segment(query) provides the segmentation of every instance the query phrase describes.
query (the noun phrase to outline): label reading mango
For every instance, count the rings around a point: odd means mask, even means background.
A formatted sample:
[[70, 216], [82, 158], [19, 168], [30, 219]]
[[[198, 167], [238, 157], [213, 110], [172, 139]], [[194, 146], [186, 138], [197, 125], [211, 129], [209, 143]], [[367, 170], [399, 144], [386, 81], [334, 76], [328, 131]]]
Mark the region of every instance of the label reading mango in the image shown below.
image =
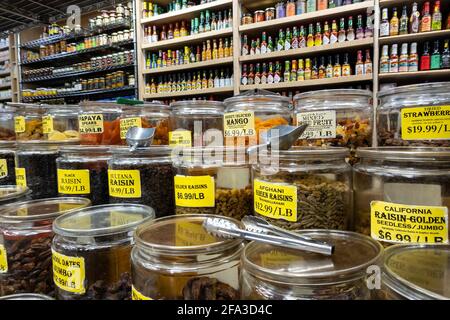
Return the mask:
[[79, 115], [79, 128], [80, 134], [99, 134], [103, 133], [104, 129], [104, 122], [103, 115], [101, 114], [89, 114], [85, 115]]
[[19, 186], [23, 187], [27, 187], [27, 183], [26, 172], [25, 168], [15, 168], [16, 180], [16, 185]]
[[43, 132], [44, 134], [48, 134], [52, 132], [53, 132], [54, 128], [53, 121], [53, 117], [51, 116], [43, 116], [42, 119]]
[[371, 201], [371, 237], [377, 240], [395, 243], [448, 243], [448, 207], [430, 206], [405, 205], [401, 204], [379, 201]]
[[144, 218], [141, 214], [137, 214], [133, 213], [116, 211], [111, 211], [110, 214], [110, 225], [113, 226], [121, 226], [130, 224], [135, 222], [140, 221]]
[[58, 193], [62, 194], [75, 195], [83, 195], [90, 194], [90, 175], [89, 170], [73, 170], [57, 169], [58, 183]]
[[4, 273], [8, 272], [8, 264], [7, 259], [6, 250], [4, 246], [5, 245], [0, 244], [0, 273]]
[[109, 191], [109, 195], [113, 197], [122, 198], [141, 198], [141, 185], [140, 174], [139, 170], [108, 170]]
[[132, 300], [154, 300], [150, 298], [145, 296], [141, 293], [133, 286], [132, 287]]
[[254, 211], [259, 214], [274, 219], [279, 219], [297, 223], [297, 187], [291, 185], [267, 182], [256, 179], [254, 181]]
[[209, 244], [216, 242], [216, 238], [208, 233], [201, 224], [194, 223], [190, 222], [176, 222], [175, 238], [176, 242], [176, 246], [195, 246]]
[[407, 140], [450, 140], [450, 105], [445, 106], [431, 106], [427, 107], [405, 108], [401, 109], [401, 119], [402, 139]]
[[56, 286], [65, 291], [73, 293], [82, 294], [86, 292], [84, 284], [85, 278], [85, 262], [83, 257], [73, 257], [64, 255], [52, 250], [53, 274], [54, 282]]
[[241, 111], [237, 112], [226, 113], [224, 116], [224, 136], [227, 137], [256, 136], [255, 123], [255, 117], [253, 111]]
[[186, 176], [178, 175], [174, 177], [175, 191], [175, 200], [176, 206], [185, 207], [215, 207], [215, 188], [214, 177], [208, 176]]
[[181, 130], [177, 131], [173, 131], [169, 132], [169, 145], [172, 147], [191, 147], [192, 145], [192, 137], [191, 131]]
[[15, 132], [18, 133], [22, 133], [26, 131], [26, 124], [25, 117], [21, 116], [17, 116], [14, 118], [15, 126]]
[[142, 119], [139, 117], [132, 117], [134, 118], [129, 118], [121, 119], [120, 122], [120, 133], [121, 139], [126, 139], [126, 134], [129, 129], [133, 127], [143, 128], [142, 127]]
[[8, 171], [7, 160], [5, 159], [0, 159], [0, 178], [3, 178], [8, 176]]

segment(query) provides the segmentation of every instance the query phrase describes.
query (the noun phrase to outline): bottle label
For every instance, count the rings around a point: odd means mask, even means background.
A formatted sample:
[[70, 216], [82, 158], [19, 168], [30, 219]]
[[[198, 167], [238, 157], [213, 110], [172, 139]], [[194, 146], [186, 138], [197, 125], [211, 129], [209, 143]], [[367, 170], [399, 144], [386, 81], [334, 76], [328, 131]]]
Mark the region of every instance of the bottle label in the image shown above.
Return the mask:
[[294, 39], [292, 42], [292, 49], [296, 49], [299, 48], [299, 44], [298, 39]]
[[303, 36], [299, 42], [299, 43], [298, 47], [301, 48], [305, 48], [306, 46], [306, 40]]
[[408, 70], [408, 60], [406, 59], [401, 59], [399, 63], [399, 72], [407, 72]]
[[277, 51], [281, 51], [284, 50], [284, 45], [279, 43], [278, 45], [277, 43]]
[[227, 137], [256, 136], [255, 123], [255, 117], [253, 111], [240, 111], [238, 112], [225, 113], [224, 118], [224, 136]]
[[130, 118], [120, 119], [120, 135], [121, 139], [126, 139], [126, 134], [130, 128], [135, 127], [142, 128], [142, 121], [141, 117], [134, 117]]
[[42, 119], [43, 132], [44, 134], [48, 134], [52, 133], [54, 129], [53, 122], [53, 117], [51, 116], [43, 116]]
[[268, 46], [262, 45], [261, 44], [260, 53], [263, 54], [267, 53], [267, 47]]
[[439, 54], [435, 55], [432, 55], [431, 60], [431, 64], [430, 68], [433, 69], [440, 69], [441, 65], [441, 58]]
[[393, 243], [448, 243], [448, 207], [409, 205], [380, 201], [371, 201], [371, 237], [377, 240]]
[[444, 105], [442, 106], [433, 106], [410, 108], [403, 108], [401, 111], [401, 118], [402, 140], [450, 140], [450, 105]]
[[111, 197], [124, 198], [141, 198], [141, 179], [139, 170], [108, 170], [109, 194]]
[[336, 43], [338, 40], [337, 36], [335, 34], [331, 34], [330, 39], [330, 44]]
[[21, 116], [16, 116], [15, 118], [14, 116], [15, 126], [15, 132], [18, 133], [22, 133], [26, 131], [26, 124], [25, 117]]
[[169, 145], [172, 147], [191, 147], [192, 145], [192, 136], [191, 131], [183, 130], [175, 130], [177, 131], [173, 131], [169, 132]]
[[79, 128], [80, 134], [99, 134], [103, 133], [104, 127], [104, 122], [103, 115], [101, 114], [89, 114], [85, 115], [79, 115]]
[[5, 159], [0, 159], [0, 179], [8, 176], [8, 171], [7, 160]]
[[387, 23], [382, 23], [380, 26], [380, 37], [383, 36], [389, 36], [389, 24]]
[[[362, 64], [357, 64], [355, 67], [355, 75], [363, 75], [364, 73], [364, 65]], [[350, 75], [349, 69], [346, 75]], [[344, 69], [342, 73], [343, 75], [344, 77]]]
[[281, 81], [281, 77], [277, 74], [275, 74], [274, 79], [274, 83], [279, 83]]
[[19, 186], [23, 187], [27, 187], [27, 181], [26, 172], [25, 168], [20, 168], [16, 167], [15, 169], [16, 179], [16, 185]]
[[132, 300], [153, 300], [153, 299], [146, 296], [145, 296], [141, 293], [132, 285]]
[[86, 292], [85, 285], [85, 262], [83, 257], [76, 257], [68, 256], [64, 255], [52, 250], [53, 276], [55, 285], [64, 291], [79, 294], [83, 294]]
[[7, 273], [8, 271], [7, 253], [5, 248], [4, 245], [0, 244], [0, 274], [3, 273]]
[[268, 75], [267, 79], [267, 83], [272, 84], [270, 83], [274, 83], [274, 77], [272, 75]]
[[186, 176], [178, 175], [174, 177], [175, 199], [175, 204], [179, 207], [215, 207], [215, 186], [214, 177], [208, 176]]
[[389, 71], [390, 73], [394, 73], [398, 72], [398, 60], [392, 60], [391, 58], [389, 66]]
[[292, 185], [277, 183], [273, 183], [255, 179], [254, 182], [254, 212], [266, 217], [279, 220], [279, 219], [297, 223], [297, 187]]
[[299, 113], [297, 115], [297, 125], [308, 124], [308, 126], [304, 133], [302, 134], [301, 139], [331, 139], [336, 138], [336, 110], [330, 110], [328, 111], [318, 111]]
[[284, 50], [288, 50], [291, 49], [291, 44], [289, 40], [287, 40], [285, 41]]
[[57, 169], [58, 183], [58, 193], [62, 194], [75, 195], [83, 195], [90, 194], [90, 175], [89, 170], [73, 170]]
[[326, 45], [330, 44], [330, 38], [328, 36], [324, 35], [323, 36], [322, 41], [323, 45]]

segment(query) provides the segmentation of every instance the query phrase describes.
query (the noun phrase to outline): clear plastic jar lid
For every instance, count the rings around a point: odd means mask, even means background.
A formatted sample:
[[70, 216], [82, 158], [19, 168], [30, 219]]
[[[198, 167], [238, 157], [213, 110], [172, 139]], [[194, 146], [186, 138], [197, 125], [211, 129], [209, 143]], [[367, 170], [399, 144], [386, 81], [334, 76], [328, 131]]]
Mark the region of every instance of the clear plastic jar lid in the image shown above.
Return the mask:
[[137, 113], [149, 111], [152, 112], [158, 112], [165, 113], [169, 114], [171, 108], [167, 105], [157, 101], [153, 101], [151, 102], [146, 102], [143, 104], [138, 104], [130, 106], [130, 105], [123, 106], [123, 109], [124, 113], [131, 113], [135, 112]]
[[84, 112], [94, 113], [111, 112], [122, 112], [123, 105], [118, 104], [113, 102], [99, 102], [89, 101], [85, 101], [80, 103], [80, 107], [83, 113]]
[[372, 98], [372, 92], [368, 90], [354, 89], [333, 89], [331, 90], [321, 90], [305, 92], [295, 95], [293, 99], [297, 110], [299, 109], [306, 110], [310, 108], [315, 110], [320, 109], [325, 109], [330, 110], [344, 108], [366, 108]]
[[121, 156], [138, 155], [154, 157], [166, 157], [170, 156], [173, 150], [173, 149], [167, 146], [159, 146], [139, 147], [131, 152], [130, 147], [118, 146], [111, 149], [112, 154], [115, 155]]
[[285, 112], [289, 112], [289, 105], [290, 101], [288, 97], [285, 97], [275, 93], [269, 91], [257, 89], [256, 90], [248, 91], [240, 95], [225, 99], [224, 103], [226, 107], [226, 112], [231, 112], [237, 110], [251, 110], [265, 112], [278, 112], [281, 110]]
[[170, 103], [170, 107], [173, 113], [183, 113], [187, 112], [189, 114], [203, 114], [207, 115], [212, 114], [218, 114], [223, 113], [224, 109], [224, 103], [219, 101], [199, 100], [184, 100], [186, 101], [181, 101]]
[[446, 300], [450, 299], [450, 285], [449, 281], [450, 277], [450, 245], [444, 245], [440, 244], [436, 245], [417, 245], [397, 245], [389, 247], [385, 251], [383, 266], [383, 282], [387, 287], [408, 299], [413, 300], [428, 300], [433, 299]]
[[17, 145], [16, 141], [12, 141], [0, 140], [0, 149], [12, 149], [16, 147]]
[[4, 296], [0, 297], [0, 300], [54, 300], [54, 299], [48, 296], [40, 294], [26, 293], [20, 293], [22, 294], [17, 294]]
[[356, 156], [360, 158], [364, 158], [382, 160], [393, 160], [413, 162], [416, 161], [450, 161], [450, 147], [362, 147], [357, 149]]
[[328, 256], [299, 250], [289, 249], [271, 245], [253, 242], [246, 246], [243, 255], [243, 268], [255, 276], [286, 284], [309, 284], [314, 283], [318, 284], [337, 283], [359, 278], [365, 275], [368, 266], [376, 264], [382, 255], [383, 247], [378, 242], [367, 236], [352, 232], [332, 230], [301, 230], [299, 234], [330, 243], [336, 247], [332, 256]]
[[378, 98], [383, 98], [391, 95], [402, 94], [431, 94], [433, 91], [438, 90], [444, 92], [448, 94], [450, 90], [450, 82], [435, 82], [433, 83], [425, 83], [394, 87], [389, 89], [383, 90], [378, 93]]
[[182, 167], [189, 167], [197, 165], [201, 166], [206, 165], [215, 167], [219, 167], [223, 165], [230, 165], [235, 164], [240, 165], [247, 164], [249, 161], [247, 152], [248, 148], [244, 147], [222, 146], [218, 146], [214, 147], [191, 147], [181, 148], [177, 150], [172, 148], [173, 153], [172, 158], [174, 165]]
[[[324, 160], [344, 159], [349, 156], [350, 152], [348, 148], [342, 147], [318, 147], [300, 146], [296, 146], [286, 150], [273, 150], [268, 153], [267, 157], [278, 157], [284, 160], [309, 160], [314, 159], [321, 160], [326, 159]], [[265, 159], [262, 160], [266, 161]]]
[[0, 186], [0, 204], [4, 203], [4, 202], [16, 199], [26, 195], [30, 193], [30, 189], [27, 187], [20, 186], [14, 185], [3, 185], [5, 186]]
[[84, 236], [102, 236], [134, 231], [137, 226], [142, 223], [155, 217], [155, 213], [152, 208], [144, 205], [132, 204], [110, 204], [97, 206], [76, 210], [59, 217], [53, 222], [53, 229], [55, 233], [61, 236], [73, 237]]
[[61, 154], [65, 155], [66, 154], [83, 154], [102, 155], [111, 154], [112, 150], [112, 146], [81, 146], [76, 145], [72, 146], [62, 146], [60, 149]]
[[40, 150], [45, 151], [43, 150], [54, 151], [59, 151], [60, 148], [65, 145], [78, 145], [78, 141], [76, 140], [53, 141], [47, 140], [29, 140], [27, 141], [19, 141], [17, 142], [17, 146], [19, 150], [34, 150], [38, 151]]

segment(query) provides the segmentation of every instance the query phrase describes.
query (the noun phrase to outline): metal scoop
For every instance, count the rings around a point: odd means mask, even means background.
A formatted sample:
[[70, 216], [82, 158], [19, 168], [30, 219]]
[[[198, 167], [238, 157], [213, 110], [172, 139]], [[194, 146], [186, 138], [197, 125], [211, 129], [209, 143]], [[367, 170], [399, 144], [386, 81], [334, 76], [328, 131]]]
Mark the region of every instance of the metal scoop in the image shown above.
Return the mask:
[[147, 147], [151, 146], [154, 138], [155, 132], [155, 128], [145, 128], [133, 127], [128, 130], [126, 134], [126, 138], [127, 142], [130, 147], [130, 151], [134, 151], [138, 148], [143, 147]]

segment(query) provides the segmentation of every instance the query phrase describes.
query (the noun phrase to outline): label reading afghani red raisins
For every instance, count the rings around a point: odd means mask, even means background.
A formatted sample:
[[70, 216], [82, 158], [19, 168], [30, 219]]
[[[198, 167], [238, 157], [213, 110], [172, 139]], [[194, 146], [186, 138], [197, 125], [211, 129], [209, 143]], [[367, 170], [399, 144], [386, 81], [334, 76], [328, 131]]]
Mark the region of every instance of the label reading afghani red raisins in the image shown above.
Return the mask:
[[254, 182], [254, 211], [259, 214], [274, 219], [279, 219], [297, 223], [297, 187], [292, 185], [272, 183], [255, 179]]

